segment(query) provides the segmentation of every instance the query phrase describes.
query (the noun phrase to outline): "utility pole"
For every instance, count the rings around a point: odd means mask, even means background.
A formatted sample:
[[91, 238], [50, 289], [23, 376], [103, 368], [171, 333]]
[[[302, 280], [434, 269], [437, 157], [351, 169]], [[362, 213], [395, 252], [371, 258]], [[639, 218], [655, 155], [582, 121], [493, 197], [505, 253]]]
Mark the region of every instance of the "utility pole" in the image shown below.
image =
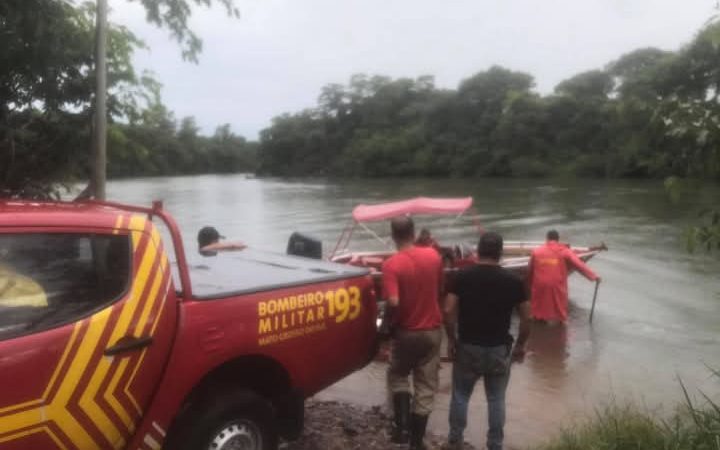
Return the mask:
[[93, 159], [92, 182], [94, 186], [94, 197], [99, 200], [106, 200], [106, 172], [107, 158], [106, 154], [107, 136], [107, 114], [106, 110], [107, 88], [107, 67], [106, 58], [107, 36], [107, 0], [97, 0], [96, 15], [96, 44], [95, 67], [96, 74], [94, 152]]

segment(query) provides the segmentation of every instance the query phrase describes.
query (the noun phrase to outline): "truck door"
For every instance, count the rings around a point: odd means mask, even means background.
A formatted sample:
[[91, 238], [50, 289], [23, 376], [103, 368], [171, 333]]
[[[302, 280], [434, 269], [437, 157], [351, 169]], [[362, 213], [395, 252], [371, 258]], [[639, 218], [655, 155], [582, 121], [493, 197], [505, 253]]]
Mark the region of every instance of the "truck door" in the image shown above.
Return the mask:
[[124, 448], [148, 405], [163, 370], [172, 341], [176, 319], [176, 304], [167, 261], [158, 234], [149, 221], [135, 216], [124, 229], [108, 230], [34, 232], [30, 230], [0, 230], [0, 450], [91, 449], [117, 449]]

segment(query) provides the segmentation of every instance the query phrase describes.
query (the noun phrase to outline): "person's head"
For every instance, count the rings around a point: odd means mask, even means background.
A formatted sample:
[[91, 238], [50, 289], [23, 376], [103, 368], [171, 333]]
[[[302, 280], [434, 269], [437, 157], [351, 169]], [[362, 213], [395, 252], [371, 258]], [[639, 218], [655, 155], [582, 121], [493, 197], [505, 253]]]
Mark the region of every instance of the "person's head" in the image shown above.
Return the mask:
[[556, 230], [552, 229], [553, 230], [549, 230], [546, 235], [546, 239], [549, 241], [559, 241], [559, 234]]
[[214, 243], [217, 243], [224, 236], [221, 236], [217, 229], [211, 226], [204, 226], [198, 233], [197, 239], [198, 241], [198, 248], [200, 249]]
[[402, 216], [391, 219], [391, 228], [392, 238], [396, 245], [402, 245], [414, 241], [414, 223], [411, 217], [407, 216]]
[[417, 242], [427, 244], [431, 242], [432, 237], [430, 232], [427, 228], [423, 228], [420, 232], [417, 239]]
[[503, 238], [499, 233], [493, 232], [485, 232], [481, 237], [478, 244], [477, 250], [479, 259], [487, 259], [495, 261], [499, 261], [503, 252]]

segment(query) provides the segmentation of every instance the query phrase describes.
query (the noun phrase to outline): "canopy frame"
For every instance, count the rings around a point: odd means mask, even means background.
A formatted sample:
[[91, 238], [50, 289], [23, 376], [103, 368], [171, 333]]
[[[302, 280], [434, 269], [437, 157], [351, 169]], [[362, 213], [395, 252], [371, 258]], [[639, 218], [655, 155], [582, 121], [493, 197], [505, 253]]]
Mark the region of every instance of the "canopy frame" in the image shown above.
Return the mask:
[[[375, 222], [385, 220], [404, 215], [449, 215], [453, 212], [458, 212], [454, 217], [453, 223], [457, 222], [469, 210], [476, 212], [471, 217], [474, 225], [478, 228], [479, 235], [483, 233], [483, 229], [479, 221], [477, 213], [472, 205], [472, 197], [443, 199], [423, 197], [418, 197], [411, 199], [374, 205], [360, 205], [353, 210], [353, 218], [343, 230], [333, 250], [329, 256], [329, 260], [333, 258], [341, 251], [347, 248], [355, 228], [359, 226], [389, 249], [393, 248], [388, 239], [383, 238], [365, 224], [367, 222]], [[364, 220], [359, 220], [356, 213], [359, 208], [379, 208], [405, 203], [405, 208], [400, 208], [396, 211], [388, 211], [384, 213], [377, 213]], [[443, 201], [463, 202], [458, 206], [443, 208], [437, 205]]]

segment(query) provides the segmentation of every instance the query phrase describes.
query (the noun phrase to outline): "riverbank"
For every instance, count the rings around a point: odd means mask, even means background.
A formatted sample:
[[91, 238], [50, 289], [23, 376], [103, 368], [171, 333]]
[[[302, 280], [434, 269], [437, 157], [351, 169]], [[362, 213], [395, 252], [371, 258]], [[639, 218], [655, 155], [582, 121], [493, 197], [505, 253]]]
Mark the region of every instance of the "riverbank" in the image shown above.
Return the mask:
[[[620, 406], [616, 405], [597, 411], [595, 417], [585, 422], [570, 424], [544, 444], [537, 443], [528, 448], [540, 450], [579, 450], [596, 449], [641, 450], [675, 449], [682, 450], [715, 450], [720, 448], [720, 406], [707, 398], [704, 406], [698, 408], [691, 403], [688, 396], [688, 402], [670, 417], [661, 417], [650, 411], [631, 405]], [[309, 400], [306, 406], [306, 420], [303, 434], [298, 440], [281, 444], [280, 449], [287, 450], [380, 450], [399, 448], [390, 441], [391, 430], [390, 425], [391, 417], [380, 405], [368, 408], [337, 401]], [[428, 433], [425, 441], [428, 450], [441, 450], [445, 443], [444, 437]], [[466, 442], [464, 450], [472, 450], [476, 448]]]
[[[390, 425], [391, 417], [379, 406], [367, 408], [336, 401], [329, 401], [309, 400], [306, 405], [306, 414], [304, 431], [301, 437], [295, 441], [281, 444], [280, 448], [284, 450], [376, 450], [395, 449], [399, 447], [391, 443], [390, 439], [391, 431]], [[443, 437], [428, 433], [425, 440], [428, 450], [440, 450], [445, 442]], [[465, 450], [473, 450], [476, 448], [466, 443]]]

